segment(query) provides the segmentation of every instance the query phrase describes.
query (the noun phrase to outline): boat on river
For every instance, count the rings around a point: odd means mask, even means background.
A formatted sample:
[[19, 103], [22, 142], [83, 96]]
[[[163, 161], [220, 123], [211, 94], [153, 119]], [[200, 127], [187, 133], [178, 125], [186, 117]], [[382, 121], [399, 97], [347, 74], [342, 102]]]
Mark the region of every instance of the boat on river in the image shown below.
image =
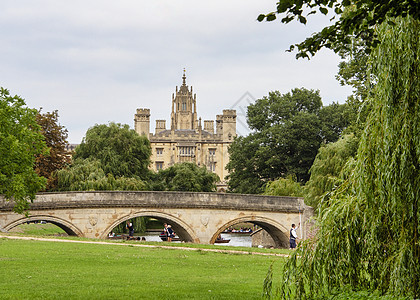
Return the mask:
[[230, 239], [217, 239], [216, 238], [215, 243], [229, 243], [230, 241]]
[[[159, 235], [159, 237], [160, 237], [162, 241], [167, 241], [167, 235], [163, 232], [162, 231]], [[178, 237], [176, 236], [172, 238], [172, 241], [180, 241], [182, 240]]]
[[226, 230], [221, 233], [226, 234], [240, 234], [249, 235], [253, 233], [253, 231], [252, 230], [242, 231], [232, 231]]

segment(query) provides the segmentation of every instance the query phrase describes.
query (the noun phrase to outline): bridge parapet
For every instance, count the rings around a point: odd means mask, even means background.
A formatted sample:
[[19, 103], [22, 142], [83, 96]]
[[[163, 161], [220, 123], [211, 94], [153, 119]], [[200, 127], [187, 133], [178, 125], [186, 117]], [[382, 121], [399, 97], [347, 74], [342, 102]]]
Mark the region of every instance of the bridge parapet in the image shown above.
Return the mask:
[[[293, 213], [304, 212], [308, 207], [303, 203], [303, 198], [240, 194], [214, 193], [180, 192], [146, 191], [88, 191], [86, 192], [71, 192], [41, 193], [37, 194], [36, 198], [30, 206], [32, 210], [84, 208], [132, 207], [167, 208], [218, 209], [229, 210], [256, 211], [263, 211]], [[0, 211], [12, 211], [14, 203], [7, 201], [2, 197], [0, 197]]]

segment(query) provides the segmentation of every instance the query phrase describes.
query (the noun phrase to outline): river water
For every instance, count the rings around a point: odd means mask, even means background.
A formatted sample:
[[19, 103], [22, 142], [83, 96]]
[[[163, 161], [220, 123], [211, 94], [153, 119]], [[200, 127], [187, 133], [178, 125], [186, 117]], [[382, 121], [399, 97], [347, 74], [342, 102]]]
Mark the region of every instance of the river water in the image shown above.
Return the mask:
[[[230, 246], [252, 247], [252, 239], [250, 235], [249, 234], [227, 233], [221, 233], [222, 239], [230, 239], [230, 242], [221, 244], [219, 245]], [[161, 240], [159, 236], [159, 232], [146, 232], [146, 233], [142, 235], [140, 235], [145, 237], [147, 242], [148, 241], [161, 242]]]

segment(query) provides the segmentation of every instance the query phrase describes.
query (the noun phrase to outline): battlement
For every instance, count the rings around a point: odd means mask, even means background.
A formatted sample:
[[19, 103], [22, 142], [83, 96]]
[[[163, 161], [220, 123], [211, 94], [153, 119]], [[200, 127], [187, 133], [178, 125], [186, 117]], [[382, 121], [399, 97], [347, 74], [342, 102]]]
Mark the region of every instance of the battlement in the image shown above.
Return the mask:
[[156, 128], [161, 129], [166, 129], [166, 120], [156, 120]]
[[136, 110], [136, 114], [139, 115], [145, 115], [150, 116], [150, 109], [143, 108], [139, 108]]
[[212, 133], [214, 132], [214, 121], [212, 120], [204, 120], [204, 130], [209, 132]]
[[155, 133], [157, 134], [165, 130], [166, 130], [166, 120], [156, 120], [156, 122]]
[[227, 109], [223, 110], [223, 116], [236, 116], [236, 110], [232, 109]]
[[150, 109], [142, 108], [138, 108], [135, 115], [134, 122], [134, 126], [135, 130], [139, 135], [143, 135], [147, 137], [149, 137], [150, 122]]
[[[227, 110], [223, 110], [223, 116], [222, 114], [223, 123], [236, 123], [236, 110], [232, 110], [231, 109]], [[235, 133], [236, 131], [236, 125], [235, 127]]]

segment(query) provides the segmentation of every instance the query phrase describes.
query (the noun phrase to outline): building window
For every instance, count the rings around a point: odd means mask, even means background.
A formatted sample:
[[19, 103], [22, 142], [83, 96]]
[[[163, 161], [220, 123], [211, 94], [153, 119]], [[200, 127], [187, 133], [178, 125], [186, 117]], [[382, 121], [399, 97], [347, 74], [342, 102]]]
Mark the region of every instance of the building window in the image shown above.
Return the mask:
[[182, 147], [177, 147], [179, 148], [179, 152], [178, 152], [180, 156], [193, 156], [194, 154], [194, 147], [184, 146]]
[[209, 167], [210, 169], [210, 171], [215, 172], [216, 168], [216, 163], [215, 162], [211, 162]]
[[162, 156], [163, 152], [163, 148], [156, 148], [156, 155], [158, 156]]
[[187, 110], [186, 102], [183, 102], [182, 105], [182, 110], [185, 111]]
[[211, 148], [209, 149], [208, 150], [209, 155], [208, 160], [208, 169], [213, 172], [215, 172], [216, 166], [215, 158], [216, 150], [215, 148]]
[[162, 169], [163, 169], [163, 162], [156, 162], [156, 170], [158, 171]]

